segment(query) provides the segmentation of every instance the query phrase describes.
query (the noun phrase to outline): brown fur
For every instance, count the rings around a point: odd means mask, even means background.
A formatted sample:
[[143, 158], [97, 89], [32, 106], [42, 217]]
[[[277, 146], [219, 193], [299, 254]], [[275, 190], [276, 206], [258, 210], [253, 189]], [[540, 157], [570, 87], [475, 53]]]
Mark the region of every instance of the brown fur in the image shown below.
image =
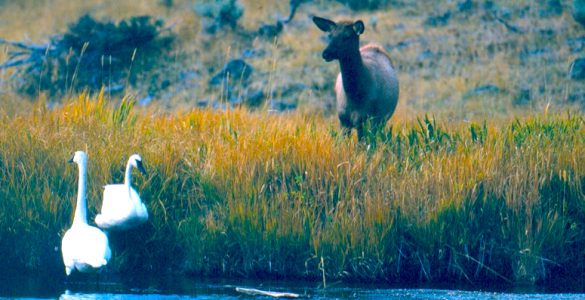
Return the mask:
[[315, 24], [324, 31], [329, 32], [331, 40], [328, 46], [323, 53], [323, 58], [327, 61], [335, 60], [339, 61], [341, 71], [338, 76], [335, 87], [338, 115], [342, 126], [345, 132], [349, 133], [353, 127], [358, 130], [358, 138], [362, 140], [364, 133], [364, 124], [367, 120], [371, 120], [371, 125], [375, 128], [382, 127], [394, 112], [398, 101], [399, 87], [393, 64], [385, 50], [379, 45], [369, 44], [359, 48], [359, 36], [364, 30], [363, 22], [341, 21], [337, 23], [323, 18], [313, 17]]
[[394, 65], [391, 58], [384, 48], [378, 44], [370, 43], [360, 48], [360, 52], [363, 51], [373, 50], [378, 53], [385, 56], [390, 62], [391, 65], [394, 69]]

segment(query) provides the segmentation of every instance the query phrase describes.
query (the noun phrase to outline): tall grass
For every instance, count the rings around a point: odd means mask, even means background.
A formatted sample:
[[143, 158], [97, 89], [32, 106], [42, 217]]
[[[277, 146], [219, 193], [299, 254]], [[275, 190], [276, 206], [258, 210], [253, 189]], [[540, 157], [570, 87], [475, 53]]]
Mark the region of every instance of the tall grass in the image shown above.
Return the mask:
[[340, 136], [335, 121], [301, 113], [274, 115], [236, 110], [222, 111], [198, 110], [169, 114], [136, 110], [131, 99], [125, 99], [117, 106], [106, 103], [102, 94], [94, 97], [83, 95], [49, 112], [39, 103], [28, 115], [0, 117], [0, 250], [11, 269], [44, 270], [62, 275], [59, 240], [71, 223], [76, 191], [76, 169], [65, 162], [76, 149], [86, 150], [89, 155], [88, 178], [88, 215], [91, 221], [99, 209], [103, 184], [122, 181], [125, 161], [134, 152], [142, 154], [148, 171], [148, 176], [134, 175], [135, 183], [150, 211], [149, 223], [137, 229], [109, 236], [115, 257], [110, 264], [110, 272], [181, 272], [211, 276], [257, 276], [396, 281], [439, 281], [443, 280], [517, 282], [539, 282], [585, 270], [585, 145], [585, 125], [582, 115], [543, 115], [500, 123], [488, 121], [482, 124], [447, 123], [428, 117], [420, 117], [418, 121], [390, 125], [386, 130], [368, 136], [370, 147]]

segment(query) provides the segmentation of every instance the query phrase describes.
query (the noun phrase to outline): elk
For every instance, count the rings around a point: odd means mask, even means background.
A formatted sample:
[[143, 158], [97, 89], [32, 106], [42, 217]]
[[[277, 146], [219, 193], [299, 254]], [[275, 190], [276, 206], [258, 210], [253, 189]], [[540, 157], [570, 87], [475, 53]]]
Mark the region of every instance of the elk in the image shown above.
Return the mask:
[[366, 121], [370, 122], [372, 129], [376, 130], [384, 126], [387, 121], [393, 114], [397, 105], [399, 93], [399, 86], [396, 74], [390, 58], [381, 46], [374, 44], [368, 44], [359, 48], [359, 38], [365, 29], [364, 23], [360, 20], [354, 22], [346, 21], [335, 22], [321, 17], [313, 16], [313, 21], [319, 29], [329, 34], [329, 43], [322, 55], [323, 59], [328, 62], [338, 59], [340, 67], [340, 72], [337, 78], [335, 87], [337, 111], [343, 132], [347, 135], [351, 134], [351, 129], [356, 128], [359, 140], [363, 140]]

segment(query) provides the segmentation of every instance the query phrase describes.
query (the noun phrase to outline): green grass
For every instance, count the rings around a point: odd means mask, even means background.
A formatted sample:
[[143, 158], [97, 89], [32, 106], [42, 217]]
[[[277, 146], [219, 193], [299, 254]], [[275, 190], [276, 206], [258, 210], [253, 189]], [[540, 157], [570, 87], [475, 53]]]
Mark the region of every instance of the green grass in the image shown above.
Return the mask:
[[90, 97], [82, 95], [53, 110], [46, 110], [41, 102], [28, 113], [0, 116], [0, 252], [11, 269], [63, 273], [59, 247], [61, 237], [71, 223], [76, 192], [77, 169], [65, 162], [76, 149], [88, 151], [88, 204], [90, 221], [98, 212], [103, 184], [122, 181], [124, 164], [131, 153], [141, 153], [149, 175], [134, 175], [134, 182], [150, 212], [149, 222], [138, 229], [109, 237], [114, 252], [110, 272], [177, 272], [210, 276], [257, 276], [310, 278], [321, 281], [324, 272], [326, 279], [393, 281], [458, 281], [541, 282], [585, 271], [585, 126], [582, 114], [543, 114], [514, 120], [467, 123], [420, 116], [417, 121], [393, 122], [384, 131], [368, 135], [368, 146], [341, 136], [336, 119], [306, 113], [268, 114], [262, 112], [197, 110], [170, 113], [134, 108], [130, 97], [113, 106], [100, 95]]
[[[585, 270], [585, 130], [581, 82], [567, 79], [568, 66], [583, 50], [572, 50], [569, 41], [582, 36], [582, 28], [570, 17], [570, 0], [561, 0], [565, 11], [558, 16], [540, 17], [545, 2], [495, 0], [496, 13], [510, 11], [508, 22], [526, 31], [520, 34], [509, 31], [481, 6], [469, 13], [456, 12], [456, 2], [395, 1], [387, 10], [352, 12], [335, 1], [318, 0], [302, 6], [277, 41], [244, 38], [233, 31], [210, 36], [202, 32], [202, 19], [193, 12], [193, 1], [177, 0], [170, 10], [151, 0], [125, 2], [106, 0], [41, 2], [29, 0], [2, 4], [0, 38], [41, 44], [89, 11], [94, 17], [117, 20], [143, 14], [162, 16], [177, 35], [176, 74], [195, 74], [177, 83], [147, 108], [134, 107], [136, 97], [116, 98], [71, 94], [71, 99], [22, 99], [11, 87], [12, 69], [0, 73], [0, 250], [8, 273], [12, 270], [64, 274], [59, 246], [62, 236], [72, 221], [77, 182], [77, 167], [65, 163], [76, 149], [89, 153], [88, 202], [90, 221], [98, 213], [103, 185], [122, 181], [126, 160], [135, 151], [143, 156], [149, 175], [134, 174], [134, 182], [150, 212], [149, 222], [137, 229], [109, 236], [114, 254], [109, 266], [109, 272], [136, 273], [176, 272], [209, 276], [290, 277], [323, 280], [392, 281], [539, 282], [571, 278]], [[311, 13], [336, 19], [363, 19], [367, 26], [361, 42], [376, 42], [386, 47], [396, 66], [402, 89], [397, 111], [384, 131], [367, 133], [365, 145], [342, 136], [334, 112], [333, 81], [340, 67], [322, 61], [323, 35], [310, 21]], [[231, 58], [241, 57], [246, 49], [265, 53], [246, 60], [254, 67], [250, 88], [266, 92], [266, 101], [254, 113], [242, 108], [228, 111], [191, 110], [199, 100], [226, 101], [221, 90], [206, 83]], [[249, 32], [288, 14], [288, 1], [240, 0], [246, 9], [240, 24]], [[271, 98], [299, 103], [299, 111], [283, 114], [268, 113]], [[450, 10], [455, 13], [446, 26], [428, 27], [423, 24], [427, 18]], [[472, 94], [473, 88], [496, 87], [497, 92]], [[288, 86], [301, 85], [301, 91], [284, 97]], [[1, 46], [0, 62], [5, 61], [12, 48]], [[137, 100], [147, 95], [146, 89], [136, 88]], [[159, 78], [173, 81], [173, 73]], [[530, 99], [520, 97], [527, 91]]]

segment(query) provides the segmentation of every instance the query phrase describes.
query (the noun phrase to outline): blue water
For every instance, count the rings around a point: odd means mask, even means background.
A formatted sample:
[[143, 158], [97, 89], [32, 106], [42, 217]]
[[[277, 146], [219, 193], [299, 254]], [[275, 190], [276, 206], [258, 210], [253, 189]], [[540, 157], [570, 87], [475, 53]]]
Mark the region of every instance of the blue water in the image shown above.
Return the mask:
[[585, 293], [548, 293], [525, 288], [505, 288], [486, 291], [479, 288], [471, 289], [457, 289], [448, 287], [434, 288], [410, 288], [368, 285], [347, 285], [339, 283], [332, 283], [324, 290], [319, 282], [261, 281], [227, 281], [179, 277], [143, 278], [136, 279], [120, 278], [101, 278], [97, 276], [90, 276], [66, 280], [59, 278], [36, 278], [32, 276], [14, 276], [0, 279], [0, 297], [16, 298], [79, 299], [132, 299], [137, 300], [160, 299], [277, 299], [275, 298], [244, 295], [236, 291], [236, 287], [252, 288], [267, 291], [297, 293], [304, 299], [465, 299], [585, 299]]

